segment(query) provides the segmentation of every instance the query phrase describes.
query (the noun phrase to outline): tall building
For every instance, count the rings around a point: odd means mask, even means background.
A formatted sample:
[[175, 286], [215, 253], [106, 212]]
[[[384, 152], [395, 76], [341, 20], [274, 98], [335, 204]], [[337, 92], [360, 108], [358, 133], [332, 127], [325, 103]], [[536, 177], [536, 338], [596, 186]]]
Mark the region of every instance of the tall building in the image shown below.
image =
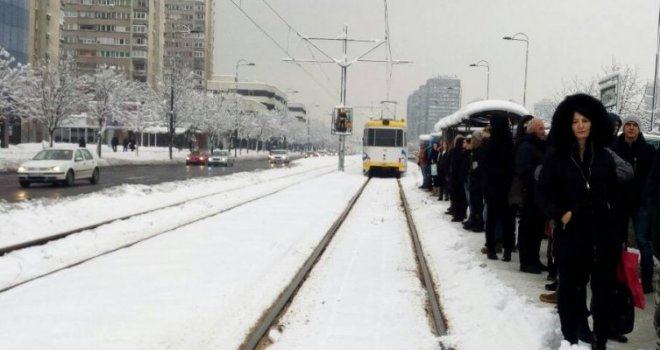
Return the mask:
[[429, 79], [408, 97], [407, 106], [408, 126], [409, 130], [410, 140], [416, 139], [419, 135], [431, 133], [434, 125], [438, 120], [451, 114], [458, 110], [461, 105], [461, 87], [460, 80], [455, 77], [449, 76], [440, 76]]
[[132, 79], [149, 82], [153, 87], [162, 74], [163, 64], [163, 6], [161, 0], [63, 0], [62, 16], [63, 20], [61, 38], [63, 55], [73, 55], [82, 74], [92, 74], [100, 65], [108, 65], [118, 67], [127, 73]]
[[206, 81], [212, 79], [214, 24], [214, 9], [213, 0], [165, 0], [165, 23], [164, 62], [167, 67], [174, 60], [181, 61], [195, 73], [198, 86], [205, 87]]
[[0, 46], [6, 50], [13, 56], [17, 63], [25, 64], [29, 62], [28, 44], [29, 42], [29, 16], [30, 0], [0, 0]]
[[63, 20], [62, 13], [63, 5], [61, 0], [30, 0], [29, 29], [29, 62], [33, 65], [38, 65], [44, 61], [50, 61], [57, 62], [60, 52], [60, 43]]

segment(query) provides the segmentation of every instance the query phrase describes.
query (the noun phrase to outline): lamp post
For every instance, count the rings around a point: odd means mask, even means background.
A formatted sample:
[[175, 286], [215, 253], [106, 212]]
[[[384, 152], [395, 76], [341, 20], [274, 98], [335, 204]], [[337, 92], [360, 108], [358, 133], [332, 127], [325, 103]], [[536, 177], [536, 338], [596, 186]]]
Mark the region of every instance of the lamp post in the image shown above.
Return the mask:
[[[248, 62], [248, 61], [242, 58], [236, 62], [235, 75], [235, 95], [236, 93], [235, 100], [235, 112], [238, 113], [238, 83], [239, 79], [238, 77], [239, 67], [242, 66], [255, 66], [256, 64], [252, 62]], [[237, 129], [233, 132], [234, 138], [234, 143], [237, 142], [238, 138]], [[237, 147], [234, 148], [235, 154], [235, 158], [237, 155]]]
[[484, 60], [480, 60], [479, 62], [473, 63], [468, 66], [473, 67], [485, 67], [487, 70], [487, 77], [486, 96], [486, 100], [490, 99], [489, 98], [489, 64], [488, 62]]
[[660, 59], [660, 14], [659, 14], [657, 34], [657, 42], [655, 62], [654, 71], [653, 94], [652, 99], [651, 122], [650, 129], [649, 131], [653, 131], [655, 122], [655, 115], [657, 100], [656, 94], [657, 94], [658, 67]]
[[[517, 33], [512, 36], [507, 36], [503, 37], [504, 40], [521, 41], [525, 42], [526, 44], [525, 69], [524, 85], [523, 106], [527, 105], [526, 104], [526, 95], [527, 77], [528, 59], [529, 45], [529, 41], [528, 36], [524, 33], [520, 32], [518, 33]], [[521, 36], [525, 38], [517, 38]]]

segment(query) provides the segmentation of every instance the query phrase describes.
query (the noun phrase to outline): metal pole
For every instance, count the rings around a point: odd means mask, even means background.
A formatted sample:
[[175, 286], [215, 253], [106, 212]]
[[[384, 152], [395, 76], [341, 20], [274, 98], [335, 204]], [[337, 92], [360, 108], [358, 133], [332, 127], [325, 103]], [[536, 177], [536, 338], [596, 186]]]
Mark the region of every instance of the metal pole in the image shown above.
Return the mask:
[[655, 62], [654, 77], [653, 90], [652, 103], [651, 120], [650, 131], [653, 131], [655, 120], [656, 103], [657, 103], [656, 93], [657, 89], [658, 71], [658, 65], [660, 57], [660, 10], [659, 12], [658, 26], [657, 41], [657, 46]]
[[490, 74], [489, 71], [489, 65], [486, 66], [487, 70], [487, 91], [486, 98], [488, 101], [489, 97], [489, 79], [490, 81], [489, 74]]
[[[347, 68], [347, 48], [348, 44], [347, 25], [344, 25], [343, 32], [344, 36], [343, 43], [343, 58], [341, 68], [341, 105], [345, 106], [346, 102]], [[339, 158], [338, 171], [344, 171], [345, 142], [345, 135], [339, 135], [339, 153], [338, 151]]]
[[523, 106], [526, 106], [526, 94], [527, 80], [528, 62], [529, 42], [528, 38], [526, 38], [526, 55], [525, 72], [524, 91], [523, 102]]

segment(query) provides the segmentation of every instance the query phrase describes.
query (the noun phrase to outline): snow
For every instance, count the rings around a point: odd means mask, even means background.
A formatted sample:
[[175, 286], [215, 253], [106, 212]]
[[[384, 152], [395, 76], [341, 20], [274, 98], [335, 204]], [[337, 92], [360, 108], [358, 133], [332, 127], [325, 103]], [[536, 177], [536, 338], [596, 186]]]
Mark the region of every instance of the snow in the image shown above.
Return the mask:
[[[289, 168], [144, 186], [125, 185], [90, 194], [58, 200], [39, 200], [16, 204], [0, 203], [0, 239], [5, 244], [44, 234], [44, 229], [58, 231], [80, 224], [137, 212], [213, 192], [223, 193], [124, 221], [118, 221], [63, 240], [0, 257], [0, 289], [75, 261], [143, 239], [170, 227], [171, 231], [132, 246], [55, 273], [0, 294], [0, 349], [236, 349], [265, 308], [276, 298], [364, 180], [359, 156], [346, 158], [347, 173], [336, 173], [336, 158], [327, 157], [302, 159]], [[416, 167], [410, 166], [403, 184], [448, 323], [449, 334], [436, 339], [424, 312], [425, 294], [418, 279], [406, 227], [395, 196], [394, 179], [375, 179], [313, 271], [281, 321], [281, 330], [271, 330], [272, 348], [339, 349], [355, 348], [410, 349], [438, 348], [438, 341], [459, 350], [562, 350], [589, 349], [583, 344], [572, 346], [562, 340], [555, 306], [538, 302], [545, 276], [518, 273], [517, 262], [487, 261], [479, 252], [484, 235], [467, 232], [441, 214], [448, 205], [417, 189], [421, 177]], [[649, 321], [635, 325], [651, 336], [649, 342], [623, 345], [608, 343], [608, 349], [653, 349], [655, 337]], [[255, 201], [182, 227], [182, 224], [249, 200]]]
[[459, 123], [464, 120], [467, 120], [473, 114], [486, 111], [495, 110], [505, 111], [516, 114], [520, 116], [530, 114], [523, 106], [509, 101], [501, 100], [488, 100], [484, 101], [479, 101], [471, 103], [467, 105], [450, 115], [442, 118], [434, 125], [434, 130], [437, 131]]
[[[130, 151], [122, 152], [123, 147], [119, 144], [117, 152], [113, 152], [111, 148], [107, 145], [102, 145], [102, 158], [98, 160], [95, 144], [88, 144], [87, 147], [97, 160], [100, 166], [124, 165], [133, 164], [164, 164], [171, 163], [180, 164], [184, 162], [186, 157], [189, 153], [188, 149], [179, 150], [173, 147], [173, 160], [169, 159], [169, 147], [140, 147], [139, 153]], [[24, 143], [16, 145], [11, 145], [7, 148], [0, 148], [0, 172], [7, 171], [15, 171], [20, 164], [30, 159], [37, 153], [43, 149], [48, 147], [48, 144], [36, 143]], [[242, 149], [236, 157], [240, 159], [265, 159], [268, 153], [264, 151], [258, 152]], [[75, 148], [79, 145], [70, 143], [54, 143], [54, 147], [60, 148]]]

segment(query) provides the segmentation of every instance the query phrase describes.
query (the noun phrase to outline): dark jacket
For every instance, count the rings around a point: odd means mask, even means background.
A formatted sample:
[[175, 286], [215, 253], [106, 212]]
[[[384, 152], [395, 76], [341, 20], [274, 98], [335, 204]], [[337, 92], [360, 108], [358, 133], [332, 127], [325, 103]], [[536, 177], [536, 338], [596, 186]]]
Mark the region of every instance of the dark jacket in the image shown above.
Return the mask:
[[620, 184], [621, 188], [621, 197], [622, 203], [627, 209], [631, 209], [643, 205], [642, 194], [642, 190], [646, 182], [646, 180], [650, 172], [655, 150], [653, 147], [646, 142], [641, 132], [638, 139], [631, 144], [627, 143], [623, 134], [619, 136], [617, 143], [614, 147], [614, 151], [624, 160], [633, 166], [634, 174], [634, 178], [630, 181], [625, 182]]
[[655, 154], [652, 166], [647, 179], [645, 187], [643, 191], [645, 201], [646, 205], [660, 205], [660, 148], [655, 153]]
[[487, 202], [507, 203], [508, 192], [513, 178], [513, 163], [514, 159], [513, 138], [510, 132], [507, 119], [500, 117], [493, 117], [491, 121], [491, 136], [487, 144], [485, 157], [482, 170], [485, 178], [483, 190], [484, 190], [484, 196]]
[[545, 154], [546, 145], [545, 141], [540, 139], [533, 135], [527, 134], [518, 145], [516, 154], [514, 171], [516, 176], [522, 181], [525, 202], [533, 203], [535, 179], [534, 178], [534, 173], [537, 167], [542, 164]]

